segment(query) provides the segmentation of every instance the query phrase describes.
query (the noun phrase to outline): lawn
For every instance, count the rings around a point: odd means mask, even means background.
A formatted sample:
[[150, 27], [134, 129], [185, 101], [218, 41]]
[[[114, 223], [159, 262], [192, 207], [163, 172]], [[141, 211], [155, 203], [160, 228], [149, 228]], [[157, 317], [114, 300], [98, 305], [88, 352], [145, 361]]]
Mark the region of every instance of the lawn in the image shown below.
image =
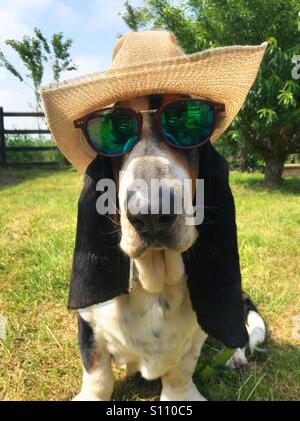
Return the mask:
[[[0, 314], [8, 319], [6, 340], [0, 340], [0, 400], [70, 400], [79, 390], [81, 379], [81, 365], [76, 344], [76, 316], [66, 309], [67, 293], [75, 231], [77, 201], [82, 183], [80, 176], [73, 170], [49, 171], [37, 170], [0, 170]], [[300, 263], [299, 259], [300, 239], [300, 179], [288, 178], [281, 188], [270, 190], [262, 186], [262, 175], [233, 173], [231, 181], [236, 200], [240, 253], [244, 287], [258, 306], [268, 326], [267, 352], [250, 356], [248, 368], [240, 371], [218, 369], [205, 384], [199, 378], [199, 368], [195, 375], [195, 380], [202, 393], [210, 400], [298, 400], [300, 396], [300, 338], [293, 334], [293, 318], [300, 314]], [[159, 392], [159, 381], [147, 382], [137, 377], [126, 380], [123, 372], [115, 370], [116, 380], [115, 399], [157, 399]], [[209, 340], [205, 346], [202, 359], [212, 358], [221, 347], [215, 340]]]

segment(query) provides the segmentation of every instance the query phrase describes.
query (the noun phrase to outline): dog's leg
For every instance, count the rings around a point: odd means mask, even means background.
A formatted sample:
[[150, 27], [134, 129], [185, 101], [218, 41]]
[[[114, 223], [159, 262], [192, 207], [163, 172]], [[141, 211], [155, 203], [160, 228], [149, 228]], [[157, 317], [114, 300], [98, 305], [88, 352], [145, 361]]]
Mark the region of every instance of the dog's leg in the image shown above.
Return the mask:
[[[258, 346], [265, 341], [266, 331], [266, 327], [264, 322], [256, 307], [250, 298], [247, 294], [243, 293], [243, 302], [244, 310], [246, 318], [246, 326], [249, 336], [249, 341], [248, 345], [252, 355], [254, 351], [263, 351]], [[233, 356], [227, 361], [226, 366], [232, 369], [238, 369], [242, 368], [248, 364], [248, 362], [245, 354], [246, 352], [246, 347], [242, 348], [244, 349], [238, 348], [235, 352]]]
[[98, 346], [95, 342], [93, 330], [87, 322], [83, 320], [79, 314], [78, 316], [78, 343], [83, 364], [83, 374], [81, 392], [72, 400], [81, 401], [92, 401], [99, 400], [103, 401], [110, 400], [113, 390], [113, 382], [114, 384], [111, 362], [111, 356], [106, 348], [105, 344]]
[[126, 373], [128, 376], [132, 376], [136, 374], [138, 371], [138, 365], [135, 363], [127, 363], [125, 367]]
[[193, 382], [192, 378], [201, 350], [202, 346], [208, 336], [201, 330], [199, 328], [195, 334], [191, 348], [181, 359], [177, 366], [168, 371], [162, 378], [162, 390], [160, 398], [161, 401], [205, 401], [206, 399], [202, 396]]

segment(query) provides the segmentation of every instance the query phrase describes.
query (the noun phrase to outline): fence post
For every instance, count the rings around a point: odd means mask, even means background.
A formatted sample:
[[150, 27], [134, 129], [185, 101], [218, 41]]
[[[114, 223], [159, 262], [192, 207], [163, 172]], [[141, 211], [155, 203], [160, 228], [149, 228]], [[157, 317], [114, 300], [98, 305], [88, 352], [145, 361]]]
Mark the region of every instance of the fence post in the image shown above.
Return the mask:
[[0, 107], [0, 164], [4, 165], [4, 166], [6, 165], [5, 146], [5, 142], [4, 123], [4, 116], [3, 107]]

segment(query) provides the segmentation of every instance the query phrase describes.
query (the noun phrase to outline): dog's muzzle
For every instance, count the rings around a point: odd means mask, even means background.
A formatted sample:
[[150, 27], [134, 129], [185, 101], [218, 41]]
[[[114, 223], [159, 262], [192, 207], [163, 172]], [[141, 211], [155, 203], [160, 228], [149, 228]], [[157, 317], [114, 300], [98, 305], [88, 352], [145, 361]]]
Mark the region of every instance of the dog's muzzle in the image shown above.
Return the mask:
[[[169, 198], [169, 211], [165, 213], [163, 211], [162, 200], [162, 196], [159, 197], [158, 208], [158, 213], [152, 213], [151, 208], [149, 201], [146, 202], [140, 212], [134, 214], [127, 206], [127, 217], [132, 226], [141, 234], [150, 236], [154, 237], [155, 236], [159, 239], [160, 235], [171, 230], [175, 223], [177, 216], [174, 211], [174, 195], [171, 191]], [[128, 195], [128, 200], [130, 200], [135, 193], [130, 192]]]

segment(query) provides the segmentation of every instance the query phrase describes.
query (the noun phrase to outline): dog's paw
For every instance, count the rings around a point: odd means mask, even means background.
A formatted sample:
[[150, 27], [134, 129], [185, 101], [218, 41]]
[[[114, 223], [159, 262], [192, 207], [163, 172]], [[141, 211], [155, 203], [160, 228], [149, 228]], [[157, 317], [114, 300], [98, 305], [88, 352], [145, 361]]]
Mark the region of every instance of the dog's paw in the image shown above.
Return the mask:
[[265, 324], [260, 314], [254, 311], [250, 311], [247, 318], [247, 323], [246, 325], [249, 336], [249, 347], [252, 354], [255, 351], [263, 352], [266, 350], [259, 348], [259, 345], [263, 343], [265, 341], [266, 333], [266, 329]]
[[[254, 351], [265, 352], [265, 349], [259, 348], [259, 345], [264, 342], [266, 334], [266, 328], [263, 320], [261, 316], [255, 311], [251, 310], [248, 315], [246, 325], [249, 336], [249, 341], [248, 345], [252, 355]], [[233, 356], [227, 361], [226, 366], [232, 369], [240, 369], [247, 366], [248, 362], [245, 353], [245, 349], [238, 348], [235, 352]]]
[[188, 388], [184, 390], [174, 389], [169, 386], [164, 385], [160, 396], [160, 401], [207, 401], [207, 400], [198, 390], [194, 383], [191, 383], [191, 384]]
[[232, 357], [227, 361], [225, 365], [229, 368], [232, 369], [236, 369], [238, 370], [243, 368], [247, 366], [248, 362], [246, 357], [245, 354], [245, 349], [237, 348], [237, 349]]
[[90, 393], [81, 392], [75, 396], [72, 400], [73, 401], [101, 401], [104, 399], [101, 399], [98, 397]]

